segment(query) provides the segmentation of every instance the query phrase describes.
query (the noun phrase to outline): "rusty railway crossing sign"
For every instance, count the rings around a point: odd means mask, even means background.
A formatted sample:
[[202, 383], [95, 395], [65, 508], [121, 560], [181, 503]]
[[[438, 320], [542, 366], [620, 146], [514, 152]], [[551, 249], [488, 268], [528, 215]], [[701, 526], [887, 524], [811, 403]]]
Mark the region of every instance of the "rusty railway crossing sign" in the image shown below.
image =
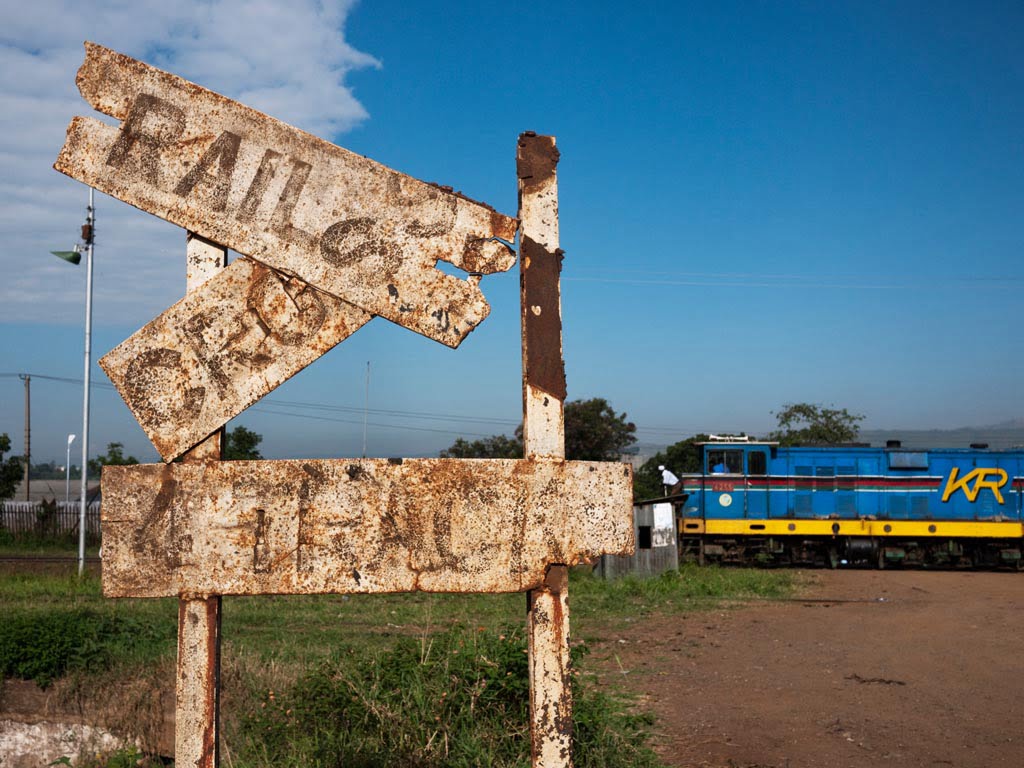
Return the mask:
[[[109, 597], [179, 597], [175, 754], [177, 766], [218, 766], [220, 615], [223, 595], [409, 592], [523, 592], [527, 593], [532, 761], [537, 767], [571, 766], [571, 713], [567, 568], [594, 556], [633, 551], [631, 469], [625, 464], [565, 461], [563, 409], [566, 394], [561, 339], [557, 178], [555, 138], [525, 133], [518, 140], [519, 215], [517, 220], [445, 188], [418, 181], [178, 77], [89, 42], [76, 83], [93, 108], [120, 121], [117, 127], [86, 117], [74, 117], [55, 169], [186, 229], [187, 295], [99, 360], [165, 463], [103, 469], [104, 594]], [[482, 276], [512, 268], [519, 233], [525, 456], [524, 460], [362, 459], [220, 462], [223, 426], [231, 419], [377, 316], [455, 348], [490, 312], [479, 286]], [[442, 259], [469, 273], [463, 280], [435, 268]], [[243, 256], [226, 266], [229, 247]]]

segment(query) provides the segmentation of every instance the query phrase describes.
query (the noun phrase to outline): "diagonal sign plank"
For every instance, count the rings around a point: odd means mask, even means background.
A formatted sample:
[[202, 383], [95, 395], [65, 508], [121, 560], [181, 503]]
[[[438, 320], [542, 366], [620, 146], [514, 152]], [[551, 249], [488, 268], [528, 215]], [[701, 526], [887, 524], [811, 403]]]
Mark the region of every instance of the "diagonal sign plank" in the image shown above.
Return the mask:
[[105, 467], [102, 474], [104, 550], [103, 587], [107, 597], [345, 593], [428, 592], [512, 592], [540, 587], [549, 563], [571, 565], [600, 554], [632, 552], [632, 467], [621, 463], [550, 460], [337, 459], [233, 462]]
[[237, 259], [98, 361], [164, 460], [172, 461], [360, 328], [373, 317], [367, 312], [249, 259]]
[[[91, 118], [74, 117], [54, 168], [108, 194], [302, 280], [319, 289], [453, 347], [487, 316], [489, 308], [478, 286], [479, 275], [509, 269], [515, 255], [494, 237], [510, 241], [516, 236], [516, 221], [478, 202], [399, 173], [173, 75], [92, 43], [86, 43], [86, 59], [76, 78], [82, 95], [97, 110], [122, 121], [120, 129]], [[438, 259], [471, 273], [465, 281], [435, 269]]]

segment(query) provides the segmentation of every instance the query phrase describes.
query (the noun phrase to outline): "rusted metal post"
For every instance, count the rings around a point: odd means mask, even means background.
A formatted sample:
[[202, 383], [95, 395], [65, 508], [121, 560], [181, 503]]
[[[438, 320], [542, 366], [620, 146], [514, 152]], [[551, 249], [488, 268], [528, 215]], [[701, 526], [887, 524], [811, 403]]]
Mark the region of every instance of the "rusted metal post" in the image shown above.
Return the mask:
[[221, 596], [210, 596], [206, 598], [179, 600], [175, 727], [175, 764], [192, 768], [214, 768], [219, 765], [219, 692]]
[[[186, 768], [216, 768], [219, 764], [219, 701], [221, 596], [213, 595], [179, 600], [175, 730], [175, 764]], [[187, 236], [186, 279], [188, 292], [193, 291], [226, 266], [227, 250], [189, 232]], [[219, 429], [182, 456], [184, 462], [201, 462], [218, 461], [222, 458], [223, 429]]]
[[[519, 181], [520, 258], [524, 420], [524, 450], [526, 458], [564, 459], [564, 405], [566, 390], [562, 349], [559, 278], [562, 255], [559, 244], [556, 166], [559, 156], [554, 137], [525, 133], [518, 138], [517, 171]], [[550, 565], [542, 588], [527, 592], [532, 762], [534, 768], [567, 768], [571, 766], [572, 714], [569, 661], [568, 573], [566, 565]]]

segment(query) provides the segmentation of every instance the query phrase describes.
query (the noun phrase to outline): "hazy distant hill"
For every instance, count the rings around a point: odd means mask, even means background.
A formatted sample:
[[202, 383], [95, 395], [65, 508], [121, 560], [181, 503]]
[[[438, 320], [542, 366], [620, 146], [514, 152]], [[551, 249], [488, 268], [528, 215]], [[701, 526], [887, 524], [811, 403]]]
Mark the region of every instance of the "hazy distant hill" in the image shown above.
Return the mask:
[[[883, 448], [888, 440], [900, 440], [903, 447], [914, 448], [967, 448], [973, 443], [987, 443], [992, 450], [1004, 450], [1014, 448], [1024, 448], [1024, 418], [1018, 418], [988, 426], [974, 426], [943, 430], [877, 429], [861, 430], [858, 440]], [[663, 448], [661, 444], [643, 443], [635, 446], [631, 452], [634, 466], [638, 466]]]
[[876, 446], [884, 446], [887, 440], [893, 439], [900, 440], [904, 447], [935, 448], [967, 448], [972, 443], [987, 443], [989, 448], [997, 450], [1024, 447], [1024, 419], [1015, 419], [995, 425], [976, 427], [967, 427], [945, 430], [903, 430], [899, 429], [879, 430], [862, 430], [858, 439]]

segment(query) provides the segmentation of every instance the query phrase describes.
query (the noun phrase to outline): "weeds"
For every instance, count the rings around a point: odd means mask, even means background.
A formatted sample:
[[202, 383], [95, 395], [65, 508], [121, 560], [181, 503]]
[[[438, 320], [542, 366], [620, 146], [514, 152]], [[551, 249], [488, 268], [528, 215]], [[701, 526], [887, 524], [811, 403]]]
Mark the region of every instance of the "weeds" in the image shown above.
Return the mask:
[[[527, 658], [522, 626], [523, 595], [411, 595], [224, 598], [225, 765], [234, 768], [264, 768], [271, 765], [301, 765], [323, 768], [395, 765], [420, 767], [489, 765], [510, 768], [529, 765]], [[6, 619], [0, 625], [0, 668], [4, 673], [45, 683], [72, 672], [71, 687], [84, 705], [102, 699], [122, 684], [119, 726], [135, 727], [148, 749], [163, 715], [151, 690], [171, 685], [176, 626], [176, 600], [104, 600], [97, 579], [35, 575], [0, 575], [0, 599]], [[706, 608], [710, 601], [782, 597], [794, 588], [792, 572], [688, 567], [647, 580], [628, 578], [608, 583], [578, 569], [571, 574], [572, 637], [603, 638], [617, 622], [652, 613], [681, 613]], [[618, 692], [594, 685], [581, 685], [574, 676], [574, 762], [580, 768], [658, 765], [647, 742], [653, 721]], [[586, 646], [573, 647], [574, 667], [579, 671]], [[159, 668], [164, 684], [147, 673]]]
[[[492, 629], [457, 627], [431, 636], [401, 638], [387, 651], [369, 652], [350, 649], [339, 653], [285, 691], [264, 690], [253, 701], [259, 703], [240, 720], [237, 766], [302, 765], [330, 768], [345, 766], [368, 768], [390, 765], [415, 766], [419, 768], [489, 766], [514, 768], [529, 766], [528, 689], [526, 642], [521, 628]], [[646, 742], [650, 719], [630, 712], [630, 704], [620, 695], [578, 685], [578, 677], [573, 677], [576, 723], [574, 758], [577, 766], [611, 768], [658, 765]], [[586, 649], [579, 645], [572, 650], [576, 663]]]

